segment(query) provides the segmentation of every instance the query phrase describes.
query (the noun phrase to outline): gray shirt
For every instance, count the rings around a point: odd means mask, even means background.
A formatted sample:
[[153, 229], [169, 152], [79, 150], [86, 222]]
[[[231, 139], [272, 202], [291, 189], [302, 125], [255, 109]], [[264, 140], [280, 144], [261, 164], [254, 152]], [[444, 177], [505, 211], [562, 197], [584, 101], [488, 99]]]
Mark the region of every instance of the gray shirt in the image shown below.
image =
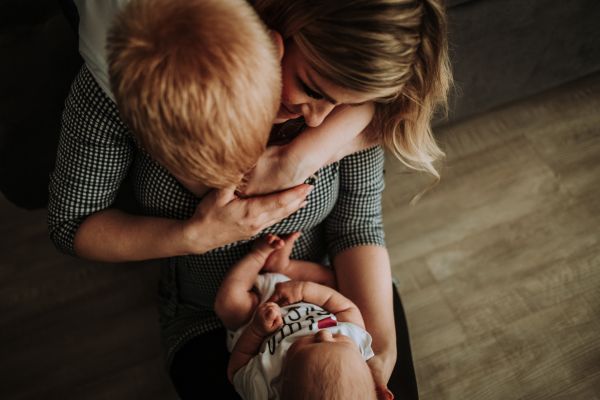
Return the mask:
[[[132, 178], [136, 200], [143, 215], [171, 218], [182, 220], [191, 217], [200, 199], [183, 187], [176, 179], [138, 147], [126, 125], [121, 121], [115, 104], [100, 87], [85, 65], [73, 84], [65, 106], [55, 169], [51, 175], [48, 214], [51, 239], [62, 251], [73, 254], [73, 239], [78, 228], [87, 216], [112, 206], [122, 182], [129, 173]], [[293, 249], [292, 258], [319, 262], [351, 247], [363, 245], [385, 246], [382, 222], [381, 197], [384, 186], [383, 174], [384, 154], [382, 147], [377, 146], [356, 153], [319, 170], [314, 190], [309, 195], [307, 205], [287, 218], [260, 233], [286, 234], [297, 231], [303, 231]], [[212, 309], [215, 294], [227, 270], [251, 249], [252, 239], [226, 245], [203, 254], [165, 259], [160, 291], [161, 326], [169, 362], [180, 347], [193, 337], [222, 326]]]

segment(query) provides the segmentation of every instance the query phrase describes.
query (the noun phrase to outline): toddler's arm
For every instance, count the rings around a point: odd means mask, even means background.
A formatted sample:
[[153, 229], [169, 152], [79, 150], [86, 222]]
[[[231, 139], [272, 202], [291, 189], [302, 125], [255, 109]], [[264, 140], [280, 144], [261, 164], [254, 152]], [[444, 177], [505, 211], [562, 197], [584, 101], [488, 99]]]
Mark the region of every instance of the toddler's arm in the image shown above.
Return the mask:
[[336, 315], [337, 319], [344, 322], [351, 322], [363, 328], [365, 327], [363, 318], [357, 306], [349, 299], [336, 290], [329, 287], [312, 282], [304, 281], [287, 281], [276, 284], [274, 293], [269, 300], [283, 306], [303, 301], [309, 303], [315, 304]]
[[320, 168], [357, 151], [367, 148], [376, 144], [367, 138], [366, 129], [374, 115], [374, 104], [370, 102], [357, 106], [339, 106], [330, 114], [320, 126], [306, 129], [292, 141], [286, 145], [269, 147], [259, 160], [255, 168], [246, 178], [246, 182], [241, 191], [244, 195], [269, 193], [298, 185], [305, 181]]
[[220, 286], [215, 299], [214, 310], [227, 329], [234, 330], [247, 323], [259, 302], [257, 294], [252, 291], [259, 273], [263, 267], [266, 260], [272, 252], [283, 246], [284, 242], [276, 236], [270, 234], [257, 240], [252, 250], [229, 270]]
[[252, 321], [244, 331], [236, 343], [232, 351], [227, 370], [228, 378], [233, 383], [233, 377], [237, 371], [248, 363], [259, 351], [262, 344], [266, 337], [273, 333], [283, 325], [283, 321], [280, 308], [276, 303], [271, 302], [267, 302], [259, 305]]

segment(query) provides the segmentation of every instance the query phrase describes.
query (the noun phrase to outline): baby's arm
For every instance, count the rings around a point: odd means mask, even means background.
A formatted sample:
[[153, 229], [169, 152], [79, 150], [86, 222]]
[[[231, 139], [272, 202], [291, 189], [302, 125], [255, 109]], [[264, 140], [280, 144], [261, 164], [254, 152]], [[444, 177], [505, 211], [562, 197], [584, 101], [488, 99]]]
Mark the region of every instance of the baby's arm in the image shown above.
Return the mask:
[[358, 106], [339, 106], [330, 114], [320, 126], [306, 129], [292, 141], [286, 145], [269, 147], [259, 160], [255, 168], [246, 178], [246, 182], [241, 191], [244, 195], [248, 195], [269, 193], [298, 185], [305, 181], [320, 168], [357, 151], [367, 148], [376, 144], [366, 136], [366, 129], [372, 119], [374, 112], [374, 104], [369, 102]]
[[338, 320], [344, 322], [351, 322], [365, 329], [364, 321], [358, 307], [349, 299], [336, 290], [329, 287], [312, 282], [304, 281], [287, 281], [276, 284], [274, 293], [269, 300], [283, 306], [303, 301], [317, 305], [329, 312], [335, 314]]
[[273, 251], [283, 246], [284, 242], [275, 236], [270, 234], [257, 240], [252, 250], [229, 270], [220, 286], [215, 299], [214, 310], [227, 329], [233, 330], [237, 329], [247, 323], [259, 302], [257, 294], [253, 292], [253, 288], [256, 282], [257, 277], [263, 266], [266, 260]]
[[264, 339], [282, 326], [283, 322], [280, 307], [275, 303], [271, 302], [267, 302], [259, 305], [252, 321], [244, 331], [236, 343], [232, 351], [227, 370], [228, 378], [233, 383], [233, 377], [237, 371], [248, 363], [253, 357], [257, 355]]

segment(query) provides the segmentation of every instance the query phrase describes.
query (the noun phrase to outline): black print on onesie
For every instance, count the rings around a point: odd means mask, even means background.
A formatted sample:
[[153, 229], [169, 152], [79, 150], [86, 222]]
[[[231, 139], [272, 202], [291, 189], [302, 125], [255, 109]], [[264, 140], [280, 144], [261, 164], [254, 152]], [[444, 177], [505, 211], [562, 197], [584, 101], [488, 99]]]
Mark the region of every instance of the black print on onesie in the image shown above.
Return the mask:
[[287, 306], [286, 309], [287, 313], [283, 318], [283, 326], [274, 334], [268, 339], [267, 344], [268, 350], [271, 355], [275, 354], [278, 345], [287, 337], [295, 333], [304, 329], [308, 332], [315, 332], [326, 327], [338, 325], [334, 315], [315, 305]]

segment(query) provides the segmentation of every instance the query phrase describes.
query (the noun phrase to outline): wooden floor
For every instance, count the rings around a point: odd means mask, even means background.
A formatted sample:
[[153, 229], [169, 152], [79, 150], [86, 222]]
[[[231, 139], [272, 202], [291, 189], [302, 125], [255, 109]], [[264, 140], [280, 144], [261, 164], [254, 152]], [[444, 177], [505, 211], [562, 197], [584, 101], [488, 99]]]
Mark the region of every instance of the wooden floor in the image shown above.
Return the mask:
[[600, 399], [600, 74], [487, 114], [435, 131], [448, 154], [441, 183], [412, 208], [405, 203], [428, 181], [413, 175], [406, 175], [398, 163], [388, 162], [384, 211], [387, 239], [393, 267], [407, 311], [420, 391], [422, 399]]
[[30, 212], [17, 209], [0, 196], [0, 324], [0, 400], [87, 399], [91, 400], [172, 399], [176, 398], [163, 367], [156, 307], [158, 268], [152, 263], [117, 265], [86, 262], [60, 254], [49, 241], [45, 219], [45, 211]]
[[[479, 117], [436, 130], [448, 157], [442, 172], [442, 182], [413, 208], [406, 204], [428, 180], [407, 172], [396, 162], [388, 162], [384, 204], [387, 239], [394, 270], [407, 311], [422, 399], [600, 399], [600, 102], [600, 74]], [[85, 262], [59, 254], [48, 241], [44, 211], [30, 212], [17, 209], [0, 197], [0, 399], [173, 399], [174, 395], [162, 366], [155, 304], [157, 269], [155, 264], [105, 265]]]

